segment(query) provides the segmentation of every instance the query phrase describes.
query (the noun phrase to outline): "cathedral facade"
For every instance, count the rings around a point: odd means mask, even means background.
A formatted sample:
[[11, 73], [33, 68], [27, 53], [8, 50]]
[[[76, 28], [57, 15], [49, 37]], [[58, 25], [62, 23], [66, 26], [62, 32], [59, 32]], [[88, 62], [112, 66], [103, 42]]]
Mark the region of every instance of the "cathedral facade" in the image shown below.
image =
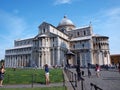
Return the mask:
[[52, 67], [53, 66], [57, 65], [58, 66], [62, 66], [69, 65], [73, 66], [74, 65], [79, 64], [82, 66], [86, 66], [89, 64], [87, 63], [94, 64], [104, 65], [112, 63], [110, 61], [109, 43], [108, 41], [109, 37], [105, 36], [98, 35], [93, 33], [93, 30], [91, 25], [85, 26], [80, 28], [76, 28], [72, 21], [65, 16], [64, 17], [60, 22], [57, 27], [56, 27], [51, 24], [44, 22], [38, 27], [39, 31], [37, 35], [35, 37], [26, 39], [19, 40], [15, 40], [14, 43], [14, 47], [10, 49], [6, 49], [5, 54], [5, 66], [8, 67], [33, 67], [35, 66], [39, 68], [43, 67], [46, 63], [47, 64]]

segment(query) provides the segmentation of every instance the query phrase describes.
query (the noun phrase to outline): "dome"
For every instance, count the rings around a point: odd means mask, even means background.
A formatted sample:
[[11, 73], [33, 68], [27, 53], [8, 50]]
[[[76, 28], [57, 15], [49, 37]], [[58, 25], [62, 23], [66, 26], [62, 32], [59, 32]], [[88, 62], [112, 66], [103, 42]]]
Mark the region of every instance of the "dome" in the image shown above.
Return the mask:
[[58, 26], [59, 28], [59, 26], [72, 25], [74, 26], [73, 22], [65, 16], [64, 17], [60, 22]]
[[72, 21], [65, 16], [64, 17], [60, 22], [57, 27], [57, 29], [65, 33], [66, 31], [70, 31], [76, 28], [75, 27], [75, 26]]

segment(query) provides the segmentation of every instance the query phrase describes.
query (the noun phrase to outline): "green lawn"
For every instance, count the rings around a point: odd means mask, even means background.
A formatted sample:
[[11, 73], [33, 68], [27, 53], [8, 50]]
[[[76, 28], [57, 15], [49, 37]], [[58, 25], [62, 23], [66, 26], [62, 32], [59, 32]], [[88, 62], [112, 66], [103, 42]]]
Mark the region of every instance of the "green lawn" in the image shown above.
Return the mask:
[[[4, 84], [31, 84], [32, 82], [35, 83], [39, 83], [44, 84], [45, 83], [44, 70], [42, 69], [16, 69], [15, 71], [12, 69], [6, 69], [4, 81], [3, 85]], [[52, 83], [59, 82], [63, 82], [63, 76], [62, 69], [50, 69], [50, 82]]]
[[45, 87], [43, 88], [0, 88], [0, 90], [67, 90], [66, 87]]

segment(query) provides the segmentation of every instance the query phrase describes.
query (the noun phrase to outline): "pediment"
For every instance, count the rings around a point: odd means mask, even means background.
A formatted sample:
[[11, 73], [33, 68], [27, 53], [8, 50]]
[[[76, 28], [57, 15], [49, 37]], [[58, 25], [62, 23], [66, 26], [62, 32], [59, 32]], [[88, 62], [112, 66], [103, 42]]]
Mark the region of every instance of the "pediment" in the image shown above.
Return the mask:
[[46, 26], [45, 27], [49, 25], [50, 25], [50, 24], [46, 22], [42, 22], [39, 26], [39, 28], [42, 27]]
[[35, 39], [33, 40], [37, 40], [38, 38], [42, 38], [49, 37], [47, 38], [56, 37], [58, 36], [50, 32], [49, 33], [39, 34], [33, 38]]

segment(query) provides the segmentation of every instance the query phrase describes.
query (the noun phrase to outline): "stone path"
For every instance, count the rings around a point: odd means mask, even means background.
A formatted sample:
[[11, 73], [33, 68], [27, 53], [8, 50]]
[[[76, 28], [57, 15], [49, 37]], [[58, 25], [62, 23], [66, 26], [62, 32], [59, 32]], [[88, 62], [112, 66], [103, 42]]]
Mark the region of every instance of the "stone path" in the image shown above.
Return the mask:
[[[102, 89], [105, 90], [120, 90], [120, 73], [117, 72], [119, 71], [113, 70], [106, 71], [104, 70], [100, 71], [100, 77], [98, 77], [100, 78], [96, 77], [95, 71], [92, 69], [91, 68], [92, 76], [89, 78], [88, 79], [87, 73], [87, 69], [83, 69], [84, 73], [85, 71], [85, 76], [82, 77], [85, 79], [85, 80], [83, 84], [83, 90], [96, 90], [92, 87], [91, 89], [90, 83], [92, 83], [96, 85]], [[76, 90], [81, 90], [81, 83], [79, 82], [77, 82], [77, 86], [78, 86]], [[73, 72], [76, 73], [75, 69], [69, 69]]]

